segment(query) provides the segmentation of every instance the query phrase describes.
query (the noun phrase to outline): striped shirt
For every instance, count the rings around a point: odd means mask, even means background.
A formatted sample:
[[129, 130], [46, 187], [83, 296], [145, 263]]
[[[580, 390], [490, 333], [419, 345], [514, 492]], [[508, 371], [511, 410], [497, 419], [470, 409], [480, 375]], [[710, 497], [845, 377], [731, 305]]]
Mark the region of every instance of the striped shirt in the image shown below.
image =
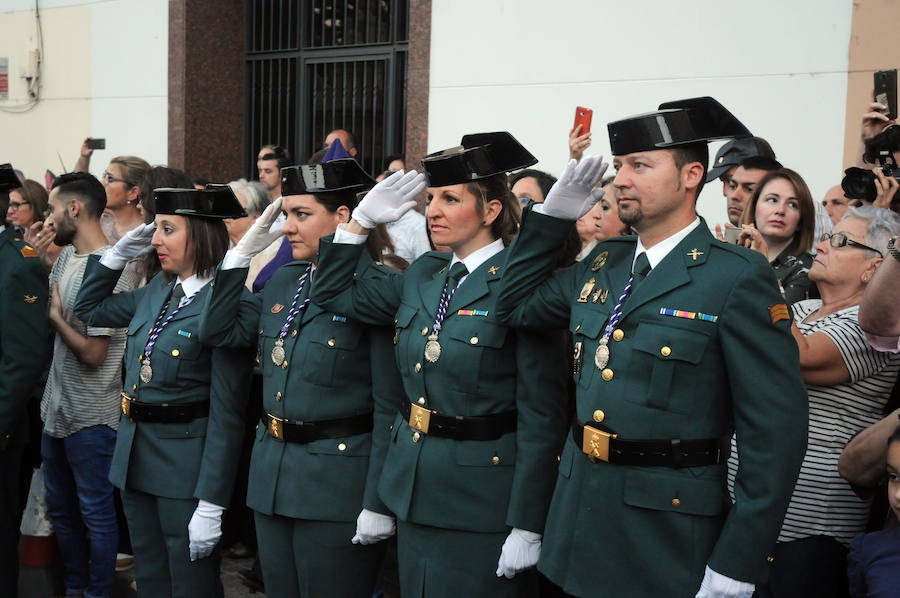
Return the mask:
[[[864, 531], [869, 513], [870, 501], [861, 499], [852, 490], [848, 482], [839, 476], [837, 465], [840, 454], [852, 436], [880, 420], [900, 368], [900, 355], [878, 352], [868, 344], [864, 333], [858, 324], [858, 304], [809, 322], [803, 320], [821, 306], [821, 299], [810, 299], [793, 304], [794, 317], [799, 329], [804, 336], [822, 332], [835, 344], [850, 373], [850, 381], [828, 386], [807, 384], [809, 407], [808, 447], [778, 540], [784, 542], [817, 535], [831, 536], [848, 546], [855, 536]], [[729, 462], [729, 486], [732, 487], [737, 463], [733, 438], [732, 456]]]
[[[41, 418], [44, 423], [44, 430], [50, 437], [65, 438], [84, 428], [96, 425], [106, 425], [114, 429], [118, 428], [122, 366], [125, 343], [125, 329], [117, 329], [86, 326], [72, 311], [90, 254], [77, 255], [71, 245], [63, 249], [55, 263], [49, 280], [58, 284], [63, 318], [77, 332], [85, 337], [110, 336], [105, 362], [97, 368], [90, 368], [79, 360], [58, 334], [55, 339], [53, 357], [41, 404]], [[125, 270], [115, 287], [116, 292], [128, 291], [134, 286], [129, 271]], [[108, 247], [104, 247], [92, 253], [102, 255]]]

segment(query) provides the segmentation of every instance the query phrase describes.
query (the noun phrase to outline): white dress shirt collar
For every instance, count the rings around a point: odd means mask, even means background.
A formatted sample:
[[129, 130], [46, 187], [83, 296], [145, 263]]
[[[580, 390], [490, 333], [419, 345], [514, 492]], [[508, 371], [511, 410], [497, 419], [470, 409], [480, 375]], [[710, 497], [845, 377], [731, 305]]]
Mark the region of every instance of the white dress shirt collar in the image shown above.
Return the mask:
[[180, 283], [184, 292], [184, 296], [179, 304], [181, 304], [198, 292], [207, 284], [213, 280], [213, 276], [201, 277], [195, 274], [183, 280], [179, 277], [176, 283]]
[[700, 224], [700, 217], [696, 217], [689, 225], [667, 238], [648, 249], [645, 249], [639, 237], [638, 239], [632, 265], [634, 267], [634, 261], [641, 252], [645, 252], [651, 268], [655, 268], [682, 240]]
[[[498, 239], [493, 242], [476, 250], [463, 259], [460, 258], [454, 253], [450, 263], [448, 267], [452, 267], [457, 262], [462, 261], [469, 273], [473, 272], [486, 261], [495, 255], [499, 253], [505, 248], [502, 239]], [[468, 274], [460, 279], [460, 284], [464, 281]]]

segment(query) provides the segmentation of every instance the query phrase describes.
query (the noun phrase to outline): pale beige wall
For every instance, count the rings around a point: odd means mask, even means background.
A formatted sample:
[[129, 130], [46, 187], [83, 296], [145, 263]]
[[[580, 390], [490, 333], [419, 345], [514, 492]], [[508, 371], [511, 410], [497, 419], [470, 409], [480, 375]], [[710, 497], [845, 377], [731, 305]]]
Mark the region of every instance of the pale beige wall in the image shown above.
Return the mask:
[[[852, 27], [849, 51], [847, 97], [847, 107], [845, 123], [844, 162], [845, 167], [853, 165], [856, 161], [859, 144], [861, 119], [872, 99], [874, 71], [900, 67], [900, 0], [855, 0], [853, 4]], [[836, 183], [840, 180], [841, 173], [837, 173]]]
[[[88, 134], [91, 122], [91, 5], [76, 6], [42, 9], [43, 40], [42, 81], [39, 103], [31, 112], [16, 114], [0, 110], [0, 162], [10, 161], [28, 177], [43, 182], [44, 169], [49, 168], [58, 174], [62, 171], [57, 154], [59, 150], [68, 169], [73, 167], [81, 143]], [[20, 74], [27, 64], [29, 50], [38, 46], [34, 14], [31, 10], [3, 13], [0, 19], [0, 57], [9, 57], [10, 99], [0, 102], [0, 109], [26, 103], [26, 85]]]

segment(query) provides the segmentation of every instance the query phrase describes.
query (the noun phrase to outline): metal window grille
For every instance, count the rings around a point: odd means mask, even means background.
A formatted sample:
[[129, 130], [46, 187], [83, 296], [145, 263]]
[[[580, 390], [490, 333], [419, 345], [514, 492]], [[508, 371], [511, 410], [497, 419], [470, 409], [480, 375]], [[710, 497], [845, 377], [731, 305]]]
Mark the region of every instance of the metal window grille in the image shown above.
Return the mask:
[[353, 133], [362, 167], [373, 175], [379, 174], [385, 155], [404, 152], [408, 27], [408, 0], [246, 0], [246, 118], [244, 154], [247, 173], [256, 176], [256, 151], [264, 144], [275, 143], [289, 148], [296, 163], [305, 162], [311, 154], [322, 148], [327, 133], [336, 128], [345, 128]]

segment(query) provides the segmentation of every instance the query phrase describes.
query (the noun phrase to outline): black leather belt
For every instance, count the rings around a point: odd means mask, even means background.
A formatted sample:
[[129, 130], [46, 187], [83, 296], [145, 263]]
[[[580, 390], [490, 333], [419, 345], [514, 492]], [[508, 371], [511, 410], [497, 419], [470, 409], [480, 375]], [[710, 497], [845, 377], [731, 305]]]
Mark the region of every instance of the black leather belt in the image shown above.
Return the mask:
[[307, 422], [303, 421], [292, 421], [276, 417], [264, 411], [261, 418], [270, 436], [281, 441], [304, 444], [322, 439], [341, 438], [371, 432], [373, 428], [373, 412], [368, 412], [360, 415], [343, 418]]
[[411, 428], [428, 435], [450, 438], [457, 440], [491, 440], [496, 439], [505, 434], [516, 430], [517, 424], [517, 410], [484, 416], [451, 416], [443, 415], [414, 403], [404, 403], [401, 409], [401, 413]]
[[120, 406], [122, 415], [135, 422], [160, 423], [188, 423], [196, 419], [209, 416], [209, 400], [186, 403], [168, 404], [164, 403], [160, 404], [142, 402], [122, 392]]
[[591, 460], [631, 466], [660, 466], [676, 468], [714, 465], [724, 463], [728, 458], [730, 450], [730, 437], [686, 440], [674, 439], [665, 440], [647, 439], [622, 439], [605, 426], [592, 422], [583, 425], [572, 424], [572, 439]]

